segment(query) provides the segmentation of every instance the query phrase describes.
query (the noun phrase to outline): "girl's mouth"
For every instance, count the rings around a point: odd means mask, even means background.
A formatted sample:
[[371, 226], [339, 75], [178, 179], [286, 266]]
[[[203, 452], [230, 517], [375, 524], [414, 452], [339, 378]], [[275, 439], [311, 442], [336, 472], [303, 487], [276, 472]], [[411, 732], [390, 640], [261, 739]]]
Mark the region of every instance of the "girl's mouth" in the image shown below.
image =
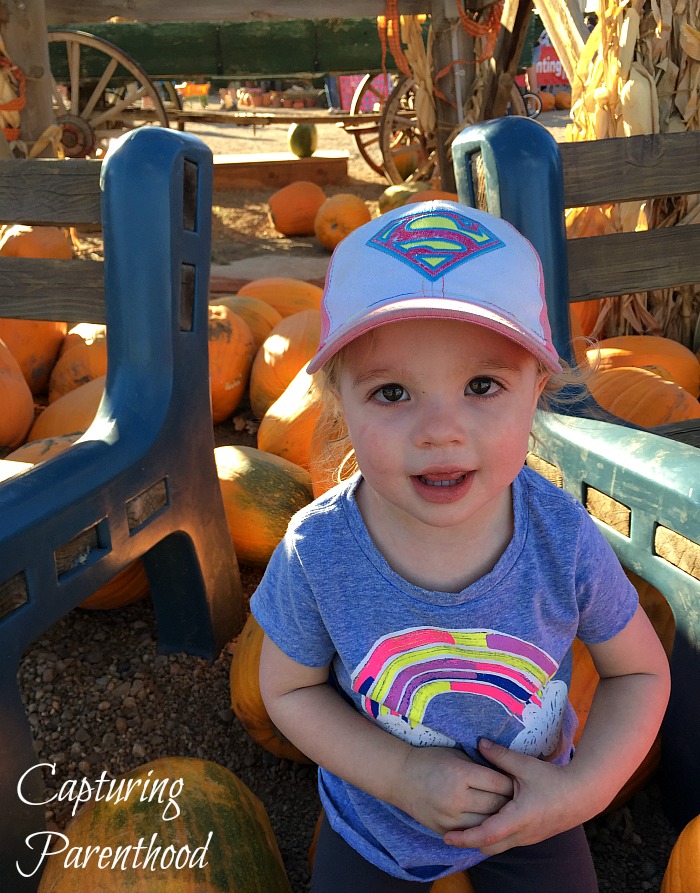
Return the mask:
[[423, 484], [433, 487], [451, 487], [463, 482], [466, 477], [466, 472], [461, 474], [439, 475], [435, 474], [425, 475], [418, 475], [418, 480]]
[[420, 474], [416, 475], [412, 478], [414, 487], [417, 493], [428, 502], [444, 504], [460, 500], [470, 489], [474, 474], [470, 471], [445, 471]]

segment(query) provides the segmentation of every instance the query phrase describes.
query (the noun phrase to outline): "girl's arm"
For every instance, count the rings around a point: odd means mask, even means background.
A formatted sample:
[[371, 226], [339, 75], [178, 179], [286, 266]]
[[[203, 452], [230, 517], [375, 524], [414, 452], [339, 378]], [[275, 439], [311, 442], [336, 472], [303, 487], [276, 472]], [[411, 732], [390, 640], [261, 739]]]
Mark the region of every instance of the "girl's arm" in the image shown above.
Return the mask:
[[629, 624], [614, 638], [604, 643], [588, 646], [600, 679], [586, 724], [573, 759], [567, 766], [562, 767], [514, 752], [491, 742], [480, 741], [480, 750], [488, 760], [513, 778], [515, 791], [513, 799], [497, 814], [485, 820], [479, 828], [447, 833], [445, 842], [452, 845], [477, 848], [487, 855], [494, 855], [512, 847], [533, 844], [589, 820], [607, 806], [646, 756], [658, 732], [669, 697], [670, 679], [668, 662], [657, 635], [640, 606]]
[[262, 648], [260, 667], [261, 694], [271, 719], [287, 738], [315, 762], [362, 790], [405, 811], [418, 821], [441, 834], [451, 829], [472, 827], [502, 808], [514, 791], [511, 780], [500, 772], [477, 764], [457, 749], [441, 747], [416, 747], [390, 734], [360, 714], [327, 684], [328, 668], [311, 668], [293, 661], [265, 635]]

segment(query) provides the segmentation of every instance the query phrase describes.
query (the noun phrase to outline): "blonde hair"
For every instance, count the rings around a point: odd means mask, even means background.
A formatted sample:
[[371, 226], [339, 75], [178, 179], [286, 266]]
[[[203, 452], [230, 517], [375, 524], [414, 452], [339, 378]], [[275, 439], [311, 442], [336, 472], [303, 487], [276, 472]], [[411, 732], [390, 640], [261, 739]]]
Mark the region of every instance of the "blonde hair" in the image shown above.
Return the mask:
[[349, 478], [359, 470], [345, 421], [339, 394], [339, 379], [344, 353], [342, 349], [334, 355], [313, 375], [314, 384], [319, 394], [321, 411], [315, 427], [314, 438], [323, 445], [316, 457], [316, 477], [321, 481], [323, 486], [333, 486]]

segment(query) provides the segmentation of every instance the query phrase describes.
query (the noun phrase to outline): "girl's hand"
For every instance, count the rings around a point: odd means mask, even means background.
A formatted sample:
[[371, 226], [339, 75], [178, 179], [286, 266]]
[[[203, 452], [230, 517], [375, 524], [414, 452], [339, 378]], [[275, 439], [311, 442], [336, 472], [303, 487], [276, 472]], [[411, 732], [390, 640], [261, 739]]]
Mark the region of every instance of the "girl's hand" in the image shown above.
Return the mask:
[[478, 849], [489, 857], [514, 847], [531, 845], [575, 827], [597, 811], [597, 804], [588, 803], [584, 792], [578, 788], [574, 791], [571, 777], [566, 768], [509, 749], [493, 742], [482, 739], [479, 743], [479, 750], [492, 764], [507, 773], [513, 782], [514, 795], [497, 814], [488, 817], [477, 827], [450, 831], [444, 835], [444, 843], [453, 846]]
[[416, 747], [412, 746], [399, 774], [400, 780], [395, 788], [396, 794], [393, 802], [423, 825], [441, 834], [454, 829], [472, 828], [479, 825], [488, 817], [498, 813], [509, 801], [513, 794], [513, 783], [509, 777], [493, 769], [477, 764], [462, 752], [448, 747]]
[[572, 828], [596, 815], [609, 803], [645, 757], [657, 733], [668, 700], [670, 679], [668, 661], [657, 636], [642, 608], [638, 607], [634, 616], [623, 630], [611, 639], [588, 647], [600, 678], [587, 721], [572, 762], [563, 767], [515, 752], [491, 742], [480, 741], [479, 749], [489, 762], [513, 779], [514, 796], [498, 813], [484, 820], [480, 827], [445, 834], [445, 843], [456, 846], [478, 848], [486, 855], [494, 855], [512, 847], [532, 844]]

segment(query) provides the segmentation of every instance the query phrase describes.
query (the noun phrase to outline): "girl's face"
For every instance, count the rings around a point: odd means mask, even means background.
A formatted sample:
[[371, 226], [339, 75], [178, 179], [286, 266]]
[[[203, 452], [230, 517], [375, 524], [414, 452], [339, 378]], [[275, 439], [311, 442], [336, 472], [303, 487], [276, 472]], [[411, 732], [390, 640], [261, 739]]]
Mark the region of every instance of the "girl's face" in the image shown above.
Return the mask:
[[427, 533], [427, 527], [483, 534], [511, 520], [510, 486], [524, 464], [535, 406], [546, 381], [534, 356], [502, 335], [469, 323], [449, 320], [411, 320], [383, 325], [346, 346], [339, 369], [338, 390], [349, 433], [364, 480], [362, 498], [375, 526], [394, 523], [394, 529]]

